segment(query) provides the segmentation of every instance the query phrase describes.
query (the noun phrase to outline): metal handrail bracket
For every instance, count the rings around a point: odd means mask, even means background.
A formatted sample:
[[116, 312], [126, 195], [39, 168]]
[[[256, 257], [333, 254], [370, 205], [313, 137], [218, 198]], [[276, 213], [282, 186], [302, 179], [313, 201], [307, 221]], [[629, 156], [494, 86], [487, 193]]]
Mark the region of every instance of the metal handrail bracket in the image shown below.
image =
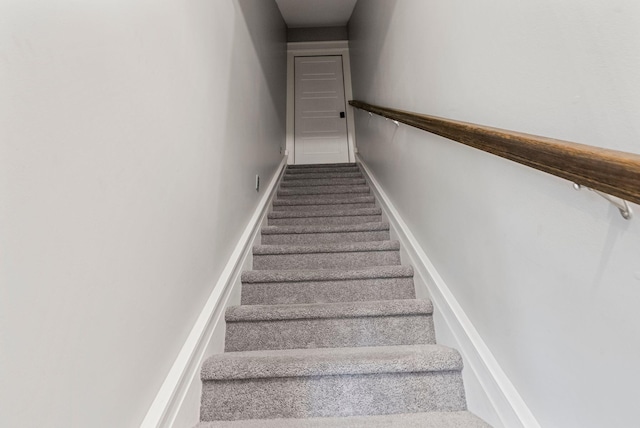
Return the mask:
[[[608, 201], [613, 205], [619, 210], [622, 217], [627, 220], [631, 220], [633, 216], [633, 212], [631, 207], [627, 201], [623, 199], [619, 198], [613, 196], [592, 188], [586, 187], [589, 190], [597, 194]], [[586, 186], [579, 185], [581, 184], [574, 183], [574, 189], [579, 191]]]

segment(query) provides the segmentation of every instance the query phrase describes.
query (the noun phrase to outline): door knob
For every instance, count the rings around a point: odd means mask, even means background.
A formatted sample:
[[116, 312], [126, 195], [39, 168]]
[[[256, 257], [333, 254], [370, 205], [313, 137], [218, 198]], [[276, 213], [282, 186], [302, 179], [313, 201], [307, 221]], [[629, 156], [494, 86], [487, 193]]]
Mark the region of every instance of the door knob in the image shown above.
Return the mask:
[[345, 118], [345, 112], [340, 112], [340, 118]]

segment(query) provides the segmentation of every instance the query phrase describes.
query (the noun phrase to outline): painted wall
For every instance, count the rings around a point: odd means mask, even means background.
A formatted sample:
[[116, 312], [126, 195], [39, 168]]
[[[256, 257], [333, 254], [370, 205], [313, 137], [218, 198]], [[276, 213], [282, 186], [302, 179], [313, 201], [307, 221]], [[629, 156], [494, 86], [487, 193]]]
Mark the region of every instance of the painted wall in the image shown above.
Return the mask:
[[[616, 209], [590, 191], [575, 192], [569, 182], [423, 132], [360, 113], [356, 116], [359, 150], [500, 364], [543, 427], [635, 427], [640, 413], [635, 402], [640, 375], [636, 367], [640, 356], [640, 207], [635, 205], [636, 219], [625, 222]], [[511, 1], [477, 2], [457, 0], [363, 0], [358, 3], [349, 28], [355, 98], [376, 104], [639, 153], [640, 145], [640, 3], [629, 0]]]
[[256, 173], [267, 184], [280, 161], [285, 135], [286, 61], [286, 28], [275, 3], [258, 0], [211, 1], [143, 0], [81, 2], [66, 0], [0, 0], [0, 404], [0, 426], [103, 427], [138, 427], [261, 196], [253, 187]]

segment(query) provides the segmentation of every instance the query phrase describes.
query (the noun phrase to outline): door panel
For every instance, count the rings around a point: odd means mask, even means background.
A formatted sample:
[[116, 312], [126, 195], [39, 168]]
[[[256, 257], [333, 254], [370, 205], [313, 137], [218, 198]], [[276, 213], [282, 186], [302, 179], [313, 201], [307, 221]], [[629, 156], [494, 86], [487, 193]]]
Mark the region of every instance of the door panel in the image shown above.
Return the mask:
[[348, 151], [347, 124], [346, 119], [340, 117], [340, 113], [346, 110], [342, 61], [342, 56], [325, 56], [321, 57], [295, 57], [295, 164], [335, 163], [348, 162]]

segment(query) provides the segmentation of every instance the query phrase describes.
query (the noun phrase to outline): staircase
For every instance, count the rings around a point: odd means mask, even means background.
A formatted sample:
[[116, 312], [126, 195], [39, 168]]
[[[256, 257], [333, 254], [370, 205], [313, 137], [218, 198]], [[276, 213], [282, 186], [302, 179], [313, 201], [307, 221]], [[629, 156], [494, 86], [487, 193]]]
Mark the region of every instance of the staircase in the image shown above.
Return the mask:
[[204, 364], [201, 373], [203, 384], [200, 428], [269, 427], [434, 427], [489, 427], [467, 410], [461, 373], [462, 361], [456, 350], [435, 344], [431, 301], [416, 299], [412, 267], [400, 265], [399, 242], [390, 240], [389, 228], [357, 164], [288, 166], [266, 225], [262, 230], [262, 244], [253, 249], [253, 271], [243, 272], [241, 305], [227, 309], [225, 354], [211, 356]]

